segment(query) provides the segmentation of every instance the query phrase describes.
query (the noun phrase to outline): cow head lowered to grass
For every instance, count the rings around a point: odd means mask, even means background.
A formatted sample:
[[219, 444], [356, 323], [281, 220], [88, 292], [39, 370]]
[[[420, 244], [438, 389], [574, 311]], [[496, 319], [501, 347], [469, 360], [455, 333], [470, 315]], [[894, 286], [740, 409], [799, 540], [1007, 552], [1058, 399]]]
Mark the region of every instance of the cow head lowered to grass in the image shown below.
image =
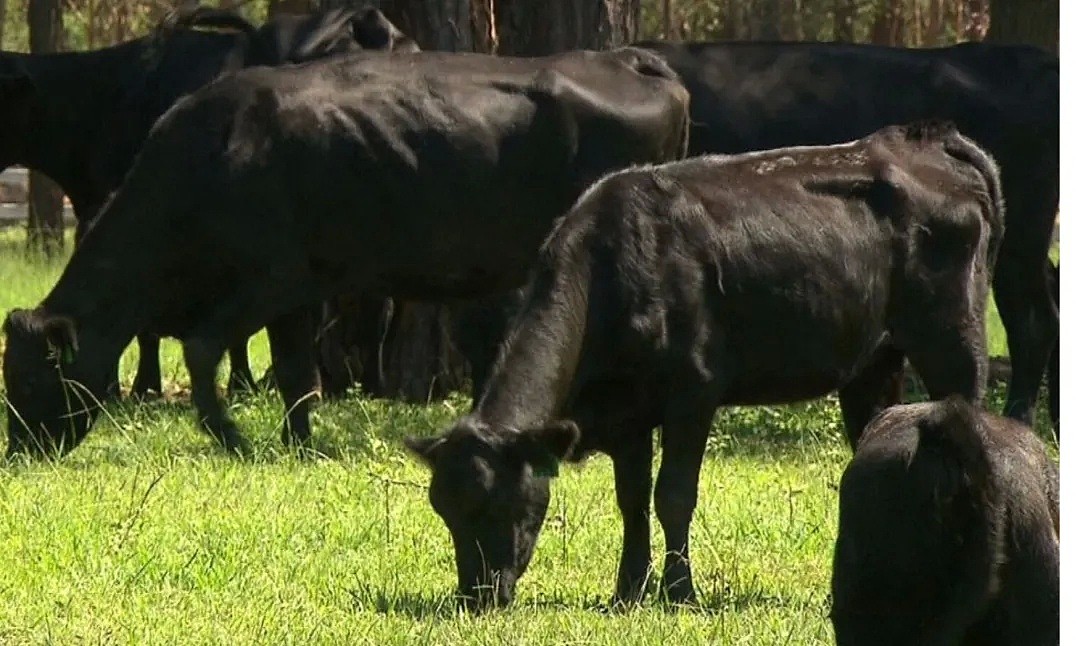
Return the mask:
[[[100, 50], [54, 54], [0, 53], [0, 122], [6, 125], [0, 140], [0, 170], [16, 163], [51, 176], [70, 198], [77, 221], [76, 242], [80, 241], [89, 223], [128, 172], [153, 123], [180, 98], [223, 75], [246, 67], [305, 62], [341, 53], [358, 51], [415, 52], [418, 48], [376, 9], [335, 9], [304, 16], [280, 16], [258, 27], [232, 11], [187, 5], [166, 17], [149, 35]], [[153, 335], [140, 335], [139, 367], [132, 386], [132, 394], [142, 395], [162, 389], [157, 340]], [[249, 371], [245, 340], [236, 342], [230, 352], [230, 389], [255, 382]]]
[[[80, 354], [78, 335], [72, 320], [61, 316], [50, 316], [39, 311], [16, 309], [8, 314], [2, 326], [6, 339], [3, 363], [5, 382], [12, 385], [5, 394], [8, 420], [8, 457], [22, 453], [33, 455], [57, 454], [78, 443], [85, 435], [97, 414], [98, 404], [105, 395], [114, 365], [95, 361], [88, 354]], [[18, 374], [17, 382], [11, 379]]]
[[661, 426], [662, 459], [653, 499], [667, 543], [662, 592], [672, 601], [694, 600], [689, 557], [689, 529], [707, 437], [717, 406], [792, 403], [838, 391], [849, 441], [854, 447], [864, 426], [879, 410], [899, 400], [905, 355], [921, 374], [933, 398], [956, 393], [973, 402], [981, 401], [986, 381], [985, 312], [989, 276], [1003, 227], [998, 173], [992, 159], [948, 124], [925, 123], [885, 129], [846, 145], [782, 149], [727, 157], [706, 157], [612, 173], [592, 186], [549, 235], [493, 372], [475, 410], [437, 438], [407, 440], [407, 446], [431, 468], [430, 501], [452, 533], [460, 592], [475, 606], [509, 603], [528, 563], [547, 508], [549, 482], [560, 461], [599, 451], [612, 456], [624, 534], [615, 599], [629, 603], [641, 599], [650, 569], [649, 504], [654, 427]]
[[559, 461], [568, 458], [580, 435], [574, 423], [557, 423], [547, 427], [527, 429], [515, 434], [495, 433], [489, 428], [466, 418], [443, 436], [432, 438], [410, 438], [407, 445], [433, 470], [430, 498], [432, 506], [450, 529], [456, 557], [458, 577], [458, 594], [474, 604], [480, 599], [479, 590], [502, 606], [512, 602], [516, 582], [529, 564], [549, 503], [549, 482], [556, 474]]

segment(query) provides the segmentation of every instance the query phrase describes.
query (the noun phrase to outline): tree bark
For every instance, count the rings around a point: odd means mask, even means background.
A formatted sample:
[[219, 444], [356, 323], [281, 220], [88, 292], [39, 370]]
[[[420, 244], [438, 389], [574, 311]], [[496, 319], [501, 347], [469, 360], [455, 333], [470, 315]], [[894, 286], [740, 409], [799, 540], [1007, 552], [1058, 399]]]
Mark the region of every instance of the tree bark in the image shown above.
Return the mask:
[[0, 49], [3, 49], [5, 26], [6, 26], [7, 6], [7, 0], [0, 0]]
[[[964, 21], [962, 33], [962, 40], [969, 41], [980, 41], [986, 36], [989, 20], [989, 7], [988, 0], [966, 0], [964, 10]], [[1029, 3], [1025, 2], [1023, 6], [1027, 7]]]
[[636, 39], [638, 19], [640, 12], [640, 0], [563, 0], [557, 3], [546, 0], [500, 0], [495, 7], [499, 54], [514, 56], [537, 56], [576, 49], [606, 49], [627, 44]]
[[876, 44], [894, 46], [902, 45], [904, 41], [904, 19], [903, 0], [884, 0], [875, 17], [871, 31], [871, 41]]
[[780, 40], [781, 13], [780, 0], [757, 0], [755, 7], [755, 14], [753, 28], [753, 39], [763, 41], [775, 41]]
[[854, 0], [834, 0], [834, 40], [842, 42], [854, 42], [855, 38], [854, 29], [855, 5]]
[[422, 49], [458, 52], [492, 52], [494, 33], [490, 26], [494, 0], [383, 0], [381, 8], [391, 22], [414, 39]]
[[[51, 256], [62, 250], [64, 238], [63, 215], [63, 195], [59, 187], [47, 177], [32, 171], [29, 176], [28, 215], [28, 248], [40, 250]], [[60, 51], [62, 38], [61, 0], [29, 0], [27, 15], [31, 53], [40, 54]]]
[[986, 37], [988, 41], [1000, 43], [1036, 45], [1057, 54], [1059, 50], [1059, 0], [1031, 0], [1021, 3], [1014, 0], [990, 0], [990, 25]]

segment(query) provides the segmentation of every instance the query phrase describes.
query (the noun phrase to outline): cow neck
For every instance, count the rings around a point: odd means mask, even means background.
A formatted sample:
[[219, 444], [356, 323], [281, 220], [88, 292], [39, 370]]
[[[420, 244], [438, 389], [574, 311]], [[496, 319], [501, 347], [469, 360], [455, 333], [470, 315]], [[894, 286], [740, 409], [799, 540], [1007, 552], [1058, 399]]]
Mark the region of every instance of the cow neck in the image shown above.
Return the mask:
[[588, 290], [589, 276], [587, 264], [582, 262], [560, 263], [556, 260], [543, 261], [528, 289], [525, 301], [516, 318], [476, 410], [474, 416], [492, 428], [521, 429], [536, 427], [552, 420], [563, 413], [582, 351], [588, 310]]
[[137, 227], [114, 208], [106, 208], [83, 237], [54, 287], [42, 302], [40, 307], [47, 313], [72, 318], [80, 335], [92, 333], [102, 340], [118, 343], [120, 351], [148, 323], [146, 305], [150, 300], [145, 290], [151, 289], [151, 279], [144, 270], [151, 265], [149, 259], [161, 253], [153, 245], [130, 235]]

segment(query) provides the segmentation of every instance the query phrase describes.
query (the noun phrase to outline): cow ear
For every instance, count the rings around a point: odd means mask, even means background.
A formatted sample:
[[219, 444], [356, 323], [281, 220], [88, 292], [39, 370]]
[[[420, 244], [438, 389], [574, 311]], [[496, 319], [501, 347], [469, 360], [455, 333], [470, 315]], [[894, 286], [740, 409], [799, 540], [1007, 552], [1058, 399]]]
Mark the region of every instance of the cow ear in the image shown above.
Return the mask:
[[79, 348], [74, 322], [70, 318], [59, 316], [48, 316], [41, 324], [41, 328], [50, 346], [58, 351], [61, 359], [64, 364], [72, 363]]
[[368, 8], [354, 17], [352, 21], [352, 27], [354, 39], [364, 50], [418, 52], [419, 48], [414, 41], [398, 29], [380, 10], [373, 8]]
[[557, 477], [559, 463], [568, 459], [580, 440], [580, 430], [574, 422], [567, 420], [560, 420], [539, 428], [524, 430], [517, 442], [517, 447], [525, 461], [532, 466], [534, 475], [542, 477]]
[[434, 468], [439, 454], [446, 441], [444, 437], [440, 436], [436, 437], [417, 437], [411, 436], [405, 438], [404, 442], [407, 449], [422, 460], [429, 468]]

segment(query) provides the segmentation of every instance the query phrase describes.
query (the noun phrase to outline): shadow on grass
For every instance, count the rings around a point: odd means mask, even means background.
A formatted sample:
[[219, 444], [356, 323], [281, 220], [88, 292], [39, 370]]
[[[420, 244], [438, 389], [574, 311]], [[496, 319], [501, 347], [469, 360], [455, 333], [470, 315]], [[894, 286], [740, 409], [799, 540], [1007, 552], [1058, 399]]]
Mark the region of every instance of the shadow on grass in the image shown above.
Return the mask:
[[[282, 445], [280, 435], [284, 414], [278, 393], [260, 390], [224, 399], [229, 411], [255, 448], [255, 456], [243, 462], [261, 464], [298, 460], [303, 461], [365, 459], [383, 460], [388, 453], [399, 453], [406, 435], [432, 435], [443, 430], [469, 409], [469, 398], [457, 393], [448, 400], [422, 405], [367, 398], [357, 393], [333, 400], [318, 402], [312, 409], [313, 449], [301, 453]], [[708, 443], [708, 453], [713, 456], [786, 461], [818, 460], [831, 453], [849, 457], [838, 400], [833, 396], [786, 406], [726, 407], [718, 409]], [[139, 400], [128, 397], [110, 403], [89, 437], [99, 436], [105, 424], [129, 440], [143, 434], [167, 434], [173, 437], [153, 440], [155, 449], [164, 445], [170, 458], [191, 459], [229, 458], [208, 434], [191, 435], [188, 429], [194, 425], [195, 412], [185, 392]], [[127, 444], [95, 445], [95, 462], [126, 464], [141, 457], [142, 450], [133, 455]], [[1039, 402], [1036, 428], [1041, 437], [1056, 449], [1044, 402]], [[1004, 402], [1005, 384], [997, 383], [989, 390], [985, 405], [988, 411], [1000, 411]], [[910, 388], [904, 401], [925, 400], [925, 393]], [[181, 425], [183, 432], [172, 432]]]
[[596, 597], [572, 598], [557, 594], [516, 600], [510, 608], [486, 610], [474, 613], [466, 609], [460, 597], [453, 594], [418, 593], [405, 591], [387, 591], [368, 584], [359, 583], [347, 591], [353, 611], [405, 617], [416, 621], [432, 620], [441, 621], [452, 620], [464, 615], [474, 617], [496, 616], [500, 613], [531, 611], [555, 612], [582, 611], [604, 616], [618, 617], [642, 611], [659, 611], [670, 614], [684, 613], [693, 615], [712, 616], [744, 612], [754, 608], [782, 608], [806, 611], [820, 610], [823, 617], [827, 611], [826, 602], [818, 599], [792, 598], [776, 595], [754, 587], [738, 591], [723, 586], [699, 591], [697, 602], [685, 604], [670, 603], [662, 599], [652, 590], [641, 602], [632, 604], [616, 603]]

